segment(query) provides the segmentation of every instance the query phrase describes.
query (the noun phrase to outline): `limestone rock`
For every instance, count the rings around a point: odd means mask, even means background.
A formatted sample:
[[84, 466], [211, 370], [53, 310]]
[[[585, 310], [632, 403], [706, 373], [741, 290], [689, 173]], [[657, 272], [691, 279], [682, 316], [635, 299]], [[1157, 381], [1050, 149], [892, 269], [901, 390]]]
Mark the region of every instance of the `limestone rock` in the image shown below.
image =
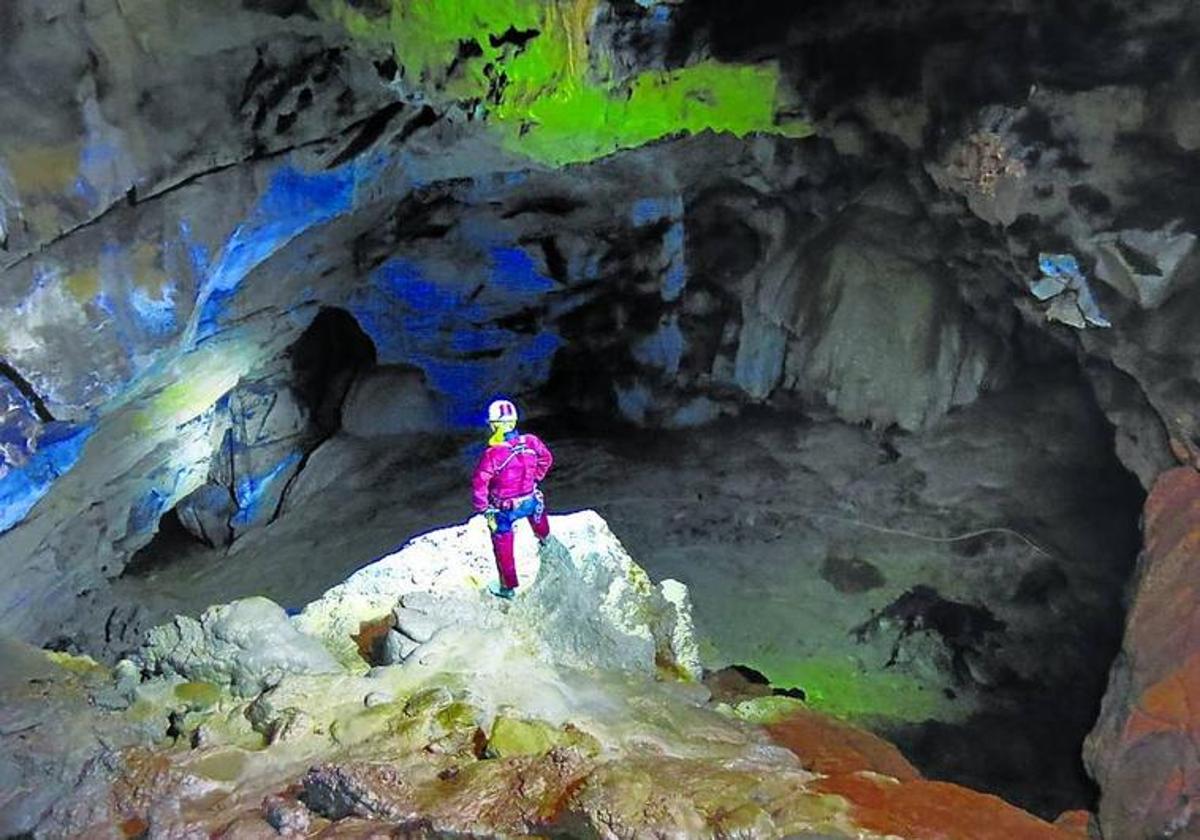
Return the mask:
[[401, 634], [418, 643], [428, 642], [436, 632], [449, 623], [440, 616], [431, 615], [424, 612], [401, 606], [393, 610], [393, 618], [396, 628]]
[[634, 562], [600, 516], [590, 510], [553, 520], [551, 539], [541, 548], [538, 578], [528, 590], [515, 601], [507, 616], [512, 631], [536, 644], [549, 661], [572, 667], [654, 672], [657, 665], [674, 666], [682, 658], [687, 662], [678, 666], [685, 672], [695, 664], [694, 642], [687, 630], [687, 618], [676, 620], [679, 611], [650, 580], [645, 571]]
[[661, 582], [659, 587], [664, 599], [672, 608], [673, 614], [670, 618], [670, 649], [673, 655], [675, 665], [683, 672], [695, 680], [699, 680], [703, 673], [697, 636], [692, 617], [693, 612], [691, 598], [685, 584], [673, 579], [668, 579]]
[[385, 639], [380, 664], [385, 665], [398, 664], [404, 662], [413, 652], [419, 648], [419, 643], [397, 631], [393, 629], [389, 631]]
[[1195, 280], [1200, 274], [1200, 251], [1197, 247], [1197, 235], [1185, 232], [1129, 230], [1099, 235], [1094, 240], [1100, 255], [1096, 276], [1147, 310], [1162, 305], [1179, 286]]
[[152, 629], [138, 657], [145, 673], [177, 674], [191, 680], [208, 682], [229, 687], [237, 694], [251, 696], [279, 682], [286, 673], [335, 673], [341, 668], [318, 641], [300, 633], [290, 623], [283, 609], [266, 598], [256, 597], [210, 608], [197, 620], [178, 615], [173, 623]]
[[751, 307], [760, 317], [771, 320], [790, 335], [785, 347], [777, 346], [772, 334], [757, 327], [743, 332], [742, 341], [763, 344], [759, 350], [738, 349], [750, 382], [761, 393], [773, 377], [762, 355], [771, 346], [783, 368], [783, 386], [827, 403], [844, 419], [917, 429], [930, 425], [955, 406], [969, 404], [999, 371], [999, 347], [956, 300], [951, 278], [937, 268], [927, 230], [913, 220], [892, 211], [867, 206], [847, 213], [806, 246], [803, 260], [791, 274], [765, 275], [754, 292]]
[[179, 519], [184, 528], [199, 540], [211, 546], [225, 546], [232, 542], [233, 534], [228, 522], [236, 510], [236, 505], [228, 489], [214, 483], [208, 482], [184, 498], [176, 508]]
[[392, 612], [398, 632], [389, 633], [385, 645], [387, 662], [407, 661], [419, 643], [426, 643], [445, 627], [484, 628], [498, 627], [534, 646], [546, 661], [576, 667], [654, 672], [658, 666], [674, 669], [681, 675], [698, 677], [699, 665], [686, 590], [676, 582], [661, 592], [630, 556], [597, 513], [588, 511], [552, 518], [552, 538], [539, 551], [525, 527], [517, 530], [518, 573], [524, 584], [506, 614], [482, 588], [495, 574], [490, 542], [481, 516], [461, 526], [435, 531], [416, 538], [394, 554], [365, 567], [306, 607], [294, 622], [302, 632], [318, 637], [345, 666], [364, 671], [366, 667], [351, 637], [363, 623]]
[[[472, 624], [485, 626], [495, 618], [481, 590], [495, 576], [495, 565], [486, 523], [482, 517], [475, 517], [461, 525], [431, 532], [413, 539], [394, 553], [364, 567], [308, 605], [293, 620], [297, 629], [320, 640], [345, 667], [360, 671], [367, 669], [354, 640], [362, 624], [389, 616], [398, 603], [423, 604], [454, 602], [461, 615], [470, 615]], [[532, 549], [533, 537], [522, 529], [517, 536], [517, 569], [523, 579], [529, 580], [536, 576], [536, 551]], [[436, 593], [436, 600], [403, 601], [417, 593]]]

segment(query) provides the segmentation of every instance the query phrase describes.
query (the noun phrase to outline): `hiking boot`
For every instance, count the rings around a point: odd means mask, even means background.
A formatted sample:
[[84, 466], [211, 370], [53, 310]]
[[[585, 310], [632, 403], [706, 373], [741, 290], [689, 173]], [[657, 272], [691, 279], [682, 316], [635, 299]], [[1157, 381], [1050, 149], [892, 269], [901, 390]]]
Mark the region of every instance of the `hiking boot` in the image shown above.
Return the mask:
[[497, 583], [493, 583], [488, 586], [488, 591], [495, 596], [507, 600], [512, 600], [515, 596], [515, 589], [503, 586]]

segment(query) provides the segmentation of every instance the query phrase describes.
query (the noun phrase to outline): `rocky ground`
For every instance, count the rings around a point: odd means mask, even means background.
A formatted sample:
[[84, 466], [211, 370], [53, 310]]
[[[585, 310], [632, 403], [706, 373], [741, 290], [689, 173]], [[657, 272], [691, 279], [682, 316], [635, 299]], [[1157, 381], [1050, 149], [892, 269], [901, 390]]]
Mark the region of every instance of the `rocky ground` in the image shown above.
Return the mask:
[[[2, 683], [0, 833], [30, 832], [37, 837], [355, 837], [542, 836], [628, 838], [644, 836], [858, 838], [894, 837], [1065, 838], [1083, 836], [1072, 829], [1052, 826], [986, 795], [924, 780], [894, 749], [865, 732], [805, 710], [797, 699], [774, 696], [745, 699], [725, 685], [720, 697], [694, 679], [698, 669], [685, 589], [666, 581], [657, 587], [629, 557], [596, 513], [558, 517], [558, 536], [541, 549], [521, 540], [526, 590], [511, 604], [496, 601], [478, 588], [490, 562], [483, 520], [427, 535], [346, 580], [291, 619], [267, 599], [253, 598], [211, 608], [198, 620], [181, 618], [153, 630], [144, 646], [113, 669], [76, 657], [6, 643]], [[413, 643], [407, 648], [370, 642], [395, 636]]]
[[[937, 433], [879, 433], [833, 420], [803, 421], [769, 412], [700, 432], [587, 436], [546, 430], [559, 462], [546, 486], [553, 511], [595, 506], [654, 576], [679, 578], [692, 592], [703, 663], [710, 671], [735, 663], [755, 669], [780, 688], [795, 689], [816, 708], [862, 722], [895, 739], [926, 773], [998, 792], [1048, 817], [1093, 801], [1079, 762], [1080, 745], [1092, 722], [1120, 631], [1118, 593], [1136, 550], [1137, 488], [1115, 463], [1095, 460], [1108, 434], [1085, 390], [1068, 379], [1014, 386], [956, 414]], [[66, 636], [73, 647], [112, 661], [140, 643], [141, 633], [177, 613], [194, 616], [221, 599], [259, 594], [296, 608], [410, 535], [464, 516], [469, 459], [453, 443], [421, 438], [361, 438], [342, 432], [317, 450], [289, 492], [278, 519], [222, 551], [206, 548], [181, 531], [155, 542], [94, 609], [85, 600]], [[1050, 692], [1065, 701], [1049, 709], [1041, 700]]]

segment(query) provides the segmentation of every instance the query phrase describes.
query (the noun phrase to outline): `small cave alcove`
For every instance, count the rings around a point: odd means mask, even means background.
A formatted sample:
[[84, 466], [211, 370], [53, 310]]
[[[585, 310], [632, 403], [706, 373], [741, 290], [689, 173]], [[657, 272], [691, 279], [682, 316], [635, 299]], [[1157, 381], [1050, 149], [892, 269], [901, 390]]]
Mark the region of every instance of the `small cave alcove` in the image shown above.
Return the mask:
[[[133, 554], [115, 582], [118, 601], [142, 605], [111, 630], [95, 640], [91, 652], [112, 659], [143, 631], [176, 611], [192, 613], [208, 605], [253, 593], [264, 584], [266, 556], [262, 548], [249, 552], [252, 571], [239, 575], [236, 565], [247, 561], [229, 555], [245, 536], [261, 531], [280, 515], [290, 487], [303, 472], [312, 453], [340, 431], [342, 406], [355, 380], [375, 367], [376, 347], [349, 312], [336, 307], [323, 307], [280, 358], [263, 362], [219, 400], [214, 410], [224, 431], [211, 457], [203, 484], [162, 514], [153, 537]], [[339, 579], [335, 571], [317, 582], [333, 586]], [[276, 585], [273, 591], [281, 598], [288, 590], [287, 585]], [[275, 576], [287, 576], [280, 567]], [[190, 580], [190, 593], [182, 582]]]

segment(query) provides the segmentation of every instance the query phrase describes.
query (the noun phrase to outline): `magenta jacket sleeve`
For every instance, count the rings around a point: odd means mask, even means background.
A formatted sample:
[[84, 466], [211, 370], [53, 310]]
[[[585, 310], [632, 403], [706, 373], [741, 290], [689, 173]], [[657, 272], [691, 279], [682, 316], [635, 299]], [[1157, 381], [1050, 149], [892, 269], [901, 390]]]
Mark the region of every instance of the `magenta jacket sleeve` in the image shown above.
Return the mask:
[[494, 474], [495, 466], [491, 457], [491, 448], [488, 448], [483, 454], [475, 470], [472, 480], [472, 500], [474, 508], [477, 512], [481, 512], [489, 508], [489, 487]]
[[548, 447], [537, 437], [533, 435], [526, 435], [527, 444], [536, 452], [537, 460], [536, 477], [539, 482], [543, 480], [553, 464], [553, 457]]

